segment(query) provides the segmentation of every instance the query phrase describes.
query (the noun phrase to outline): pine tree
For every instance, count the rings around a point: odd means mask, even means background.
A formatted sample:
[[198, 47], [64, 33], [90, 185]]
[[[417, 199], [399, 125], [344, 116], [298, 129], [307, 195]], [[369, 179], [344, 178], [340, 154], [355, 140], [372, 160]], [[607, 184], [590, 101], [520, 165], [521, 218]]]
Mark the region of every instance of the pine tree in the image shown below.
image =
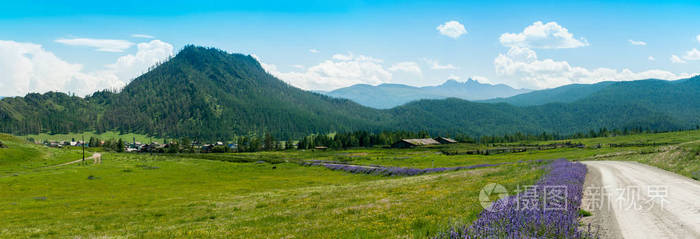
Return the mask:
[[274, 148], [274, 144], [273, 146], [274, 139], [270, 133], [268, 132], [269, 133], [265, 133], [264, 140], [264, 146], [263, 146], [265, 150], [273, 150]]
[[287, 140], [284, 145], [284, 149], [286, 150], [291, 149], [295, 149], [294, 144], [291, 138]]
[[123, 152], [124, 150], [124, 143], [122, 139], [120, 138], [119, 138], [116, 145], [116, 151], [119, 152]]

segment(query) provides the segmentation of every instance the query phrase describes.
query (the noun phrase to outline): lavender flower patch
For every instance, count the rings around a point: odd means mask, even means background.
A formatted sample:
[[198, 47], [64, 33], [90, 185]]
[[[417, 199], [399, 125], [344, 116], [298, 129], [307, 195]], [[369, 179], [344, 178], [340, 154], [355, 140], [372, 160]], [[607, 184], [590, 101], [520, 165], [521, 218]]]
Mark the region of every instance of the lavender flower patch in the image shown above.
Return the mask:
[[366, 174], [388, 176], [412, 176], [430, 173], [471, 169], [497, 166], [511, 163], [480, 164], [467, 166], [450, 167], [428, 168], [424, 169], [400, 167], [388, 167], [377, 165], [356, 165], [344, 164], [339, 162], [317, 161], [311, 161], [302, 163], [305, 166], [322, 166], [332, 170], [338, 170], [358, 174]]
[[[581, 231], [578, 227], [578, 215], [582, 197], [583, 185], [587, 170], [584, 164], [568, 162], [564, 159], [557, 159], [549, 165], [550, 172], [535, 185], [524, 190], [518, 194], [501, 199], [493, 203], [489, 209], [482, 212], [479, 218], [469, 227], [455, 228], [436, 237], [441, 239], [446, 238], [596, 238], [590, 231]], [[558, 191], [558, 196], [551, 192]]]

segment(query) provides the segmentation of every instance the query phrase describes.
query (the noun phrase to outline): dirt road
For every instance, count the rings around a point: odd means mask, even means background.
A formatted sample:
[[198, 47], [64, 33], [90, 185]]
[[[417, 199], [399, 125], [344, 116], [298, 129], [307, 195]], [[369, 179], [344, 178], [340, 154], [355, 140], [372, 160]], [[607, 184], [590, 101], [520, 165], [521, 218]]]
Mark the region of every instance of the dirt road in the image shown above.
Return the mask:
[[594, 228], [601, 226], [601, 237], [609, 238], [700, 238], [700, 182], [669, 172], [653, 167], [633, 162], [611, 161], [588, 161], [583, 163], [587, 165], [589, 172], [587, 176], [582, 207], [586, 210], [592, 211], [593, 217], [583, 220], [591, 223]]
[[[99, 153], [93, 153], [93, 155], [85, 159], [86, 161], [89, 160], [93, 160], [94, 165], [95, 164], [97, 164], [101, 163], [101, 154]], [[68, 165], [78, 163], [82, 161], [82, 159], [78, 159], [78, 160], [73, 161], [57, 165], [52, 166], [50, 167], [55, 167]]]

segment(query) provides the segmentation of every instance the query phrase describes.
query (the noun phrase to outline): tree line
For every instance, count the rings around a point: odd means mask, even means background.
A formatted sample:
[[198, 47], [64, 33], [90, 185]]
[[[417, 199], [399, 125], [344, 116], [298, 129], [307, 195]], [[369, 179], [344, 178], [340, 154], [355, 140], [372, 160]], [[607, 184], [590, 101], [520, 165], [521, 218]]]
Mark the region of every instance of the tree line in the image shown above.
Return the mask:
[[[362, 148], [388, 146], [401, 139], [414, 138], [430, 138], [438, 136], [445, 136], [450, 137], [450, 135], [432, 135], [426, 131], [411, 132], [407, 131], [383, 131], [379, 132], [361, 131], [355, 131], [330, 134], [312, 134], [296, 139], [278, 140], [270, 132], [259, 136], [252, 134], [237, 137], [221, 145], [208, 144], [212, 147], [204, 151], [203, 144], [188, 137], [177, 139], [167, 139], [165, 147], [151, 150], [150, 152], [159, 153], [192, 153], [201, 152], [222, 153], [297, 150], [306, 150], [321, 147], [334, 149]], [[515, 142], [560, 140], [601, 137], [611, 137], [647, 133], [657, 133], [662, 132], [646, 128], [636, 127], [610, 130], [605, 128], [567, 135], [543, 132], [539, 134], [533, 134], [517, 132], [512, 134], [472, 137], [465, 134], [458, 134], [451, 137], [461, 143], [484, 144], [511, 143]], [[102, 147], [105, 151], [122, 152], [130, 144], [120, 139], [110, 139], [103, 141], [96, 137], [91, 137], [88, 142], [88, 147]], [[236, 147], [229, 147], [228, 142], [232, 142]], [[694, 129], [700, 129], [699, 125]]]

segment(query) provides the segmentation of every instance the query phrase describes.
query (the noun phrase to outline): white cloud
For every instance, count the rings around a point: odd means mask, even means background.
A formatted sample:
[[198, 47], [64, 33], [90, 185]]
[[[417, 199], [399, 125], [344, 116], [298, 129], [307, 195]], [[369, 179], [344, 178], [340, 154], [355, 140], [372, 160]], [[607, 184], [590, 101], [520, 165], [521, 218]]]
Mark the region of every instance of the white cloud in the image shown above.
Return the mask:
[[436, 28], [439, 32], [441, 34], [449, 37], [455, 39], [459, 38], [460, 36], [468, 33], [464, 26], [465, 25], [463, 25], [457, 21], [448, 21], [443, 24], [440, 25]]
[[415, 62], [400, 62], [392, 65], [389, 69], [391, 71], [401, 71], [418, 75], [422, 75], [422, 71], [419, 65]]
[[0, 79], [0, 95], [7, 96], [20, 96], [32, 92], [43, 93], [49, 91], [71, 92], [81, 96], [89, 94], [101, 89], [117, 89], [123, 87], [137, 74], [145, 71], [148, 67], [172, 54], [172, 45], [155, 40], [148, 43], [140, 43], [136, 55], [121, 56], [116, 63], [105, 66], [103, 70], [92, 72], [84, 72], [82, 64], [75, 64], [66, 62], [37, 44], [8, 41], [0, 41], [0, 71], [3, 75]]
[[483, 84], [495, 84], [486, 77], [480, 76], [473, 76], [469, 78]]
[[110, 52], [122, 52], [130, 47], [135, 44], [126, 40], [104, 39], [78, 38], [77, 38], [72, 39], [59, 39], [55, 40], [56, 42], [68, 45], [75, 46], [86, 46], [90, 47], [97, 48], [97, 51]]
[[368, 84], [375, 85], [390, 82], [392, 78], [392, 74], [390, 70], [385, 69], [381, 59], [349, 53], [350, 54], [336, 54], [332, 56], [332, 59], [326, 60], [301, 72], [280, 72], [275, 65], [265, 63], [257, 56], [253, 55], [267, 72], [290, 84], [303, 89], [326, 90], [331, 90], [356, 84]]
[[450, 80], [454, 80], [459, 81], [461, 78], [462, 77], [452, 74], [450, 75], [449, 75], [447, 79]]
[[648, 59], [650, 61], [655, 61], [655, 58], [653, 56], [649, 56]]
[[309, 49], [310, 54], [311, 53], [315, 53], [313, 54], [318, 53], [320, 52], [320, 51], [316, 49]]
[[576, 48], [590, 45], [585, 39], [575, 39], [571, 33], [569, 33], [567, 29], [559, 25], [555, 22], [551, 22], [544, 24], [540, 21], [538, 21], [524, 29], [522, 33], [505, 33], [500, 36], [500, 41], [504, 46], [526, 48], [542, 48], [546, 49], [569, 48]]
[[679, 64], [686, 63], [686, 61], [685, 61], [676, 55], [673, 55], [670, 57], [670, 61], [673, 63], [677, 63]]
[[632, 39], [628, 40], [630, 44], [639, 46], [643, 46], [647, 45], [647, 43], [643, 41], [639, 41], [631, 40]]
[[384, 61], [383, 60], [367, 56], [361, 55], [356, 56], [352, 53], [347, 53], [349, 54], [334, 54], [331, 59], [342, 61], [349, 61], [353, 60], [360, 61], [367, 61], [372, 62], [381, 63]]
[[[44, 49], [38, 44], [9, 41], [0, 41], [0, 71], [4, 75], [0, 79], [0, 95], [9, 96], [20, 96], [30, 92], [67, 91], [80, 94], [87, 94], [87, 92], [81, 88], [88, 88], [101, 87], [105, 88], [118, 87], [123, 86], [113, 78], [99, 78], [92, 74], [83, 73], [83, 66], [80, 64], [73, 64], [66, 62]], [[73, 88], [70, 86], [84, 86], [79, 88]]]
[[696, 40], [699, 42], [700, 42], [700, 34], [696, 36]]
[[536, 53], [530, 49], [526, 48], [513, 47], [505, 54], [499, 54], [494, 61], [496, 72], [500, 75], [508, 79], [506, 83], [515, 87], [522, 88], [538, 89], [556, 87], [568, 84], [579, 83], [589, 84], [604, 81], [623, 81], [653, 78], [670, 80], [692, 76], [689, 74], [676, 74], [666, 71], [653, 69], [641, 72], [633, 72], [628, 69], [623, 69], [619, 71], [615, 69], [605, 68], [588, 69], [583, 67], [571, 66], [567, 61], [557, 61], [550, 59], [539, 60]]
[[302, 69], [306, 68], [302, 65], [296, 64], [294, 65], [290, 65], [293, 67], [298, 69]]
[[134, 78], [146, 72], [147, 68], [165, 59], [174, 54], [173, 53], [173, 47], [171, 44], [158, 40], [150, 40], [152, 41], [137, 44], [137, 51], [135, 55], [130, 54], [120, 57], [117, 60], [114, 64], [107, 65], [107, 70], [116, 75], [119, 80], [126, 83], [130, 82]]
[[700, 60], [700, 52], [698, 49], [694, 48], [691, 50], [686, 52], [685, 56], [682, 57], [686, 60], [696, 61], [694, 60]]
[[153, 39], [154, 37], [155, 36], [144, 34], [132, 34], [131, 37], [136, 38], [140, 38]]
[[436, 70], [453, 70], [458, 68], [451, 64], [442, 65], [436, 60], [425, 58], [422, 60], [427, 63], [430, 67], [431, 69]]

